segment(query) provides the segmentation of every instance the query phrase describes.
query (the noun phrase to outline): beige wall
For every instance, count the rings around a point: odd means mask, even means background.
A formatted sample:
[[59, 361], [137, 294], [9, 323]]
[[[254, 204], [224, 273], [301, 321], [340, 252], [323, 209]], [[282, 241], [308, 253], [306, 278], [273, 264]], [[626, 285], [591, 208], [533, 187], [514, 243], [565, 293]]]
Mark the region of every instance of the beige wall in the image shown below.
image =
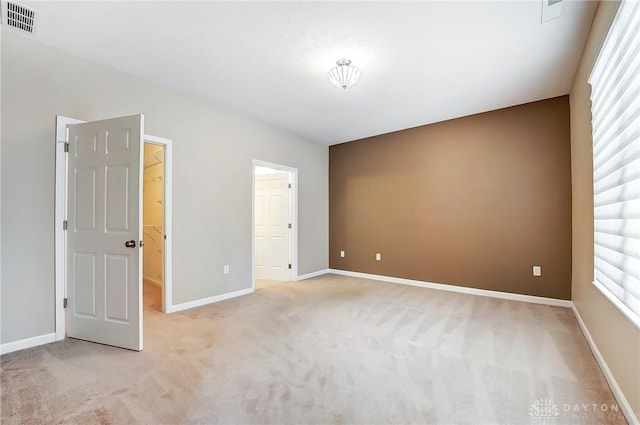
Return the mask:
[[640, 330], [636, 327], [607, 299], [592, 284], [594, 267], [593, 254], [593, 206], [592, 149], [590, 99], [590, 89], [587, 79], [617, 7], [617, 2], [601, 2], [596, 13], [585, 49], [570, 94], [571, 116], [573, 227], [572, 282], [573, 301], [595, 342], [638, 418], [640, 415]]
[[[327, 147], [229, 111], [174, 92], [149, 82], [41, 44], [9, 32], [2, 28], [2, 211], [1, 342], [5, 343], [54, 332], [54, 130], [56, 114], [87, 120], [93, 120], [141, 113], [145, 114], [146, 133], [173, 139], [173, 304], [183, 303], [251, 287], [252, 160], [257, 159], [299, 168], [299, 274], [307, 274], [328, 267], [328, 151]], [[230, 265], [231, 274], [223, 274], [224, 264]]]
[[[378, 136], [330, 147], [330, 264], [331, 268], [499, 291], [564, 299], [571, 298], [571, 203], [569, 109], [568, 96], [546, 100]], [[542, 277], [533, 277], [532, 265], [542, 266]], [[382, 261], [375, 261], [375, 252], [382, 253]], [[343, 259], [339, 254], [341, 250], [347, 251]]]

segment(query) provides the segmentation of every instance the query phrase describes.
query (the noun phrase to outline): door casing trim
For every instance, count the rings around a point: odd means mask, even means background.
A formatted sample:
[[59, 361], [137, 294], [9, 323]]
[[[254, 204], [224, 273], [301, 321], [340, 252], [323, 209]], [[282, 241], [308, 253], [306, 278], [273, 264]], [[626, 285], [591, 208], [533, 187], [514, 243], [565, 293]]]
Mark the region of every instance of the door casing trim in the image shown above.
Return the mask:
[[54, 234], [54, 243], [55, 247], [54, 258], [55, 302], [55, 340], [60, 341], [66, 337], [66, 316], [64, 306], [64, 300], [66, 296], [66, 236], [64, 232], [63, 223], [66, 218], [67, 174], [67, 167], [65, 153], [65, 144], [67, 141], [67, 126], [74, 124], [84, 123], [85, 121], [63, 116], [57, 115], [56, 120], [55, 155], [55, 169]]

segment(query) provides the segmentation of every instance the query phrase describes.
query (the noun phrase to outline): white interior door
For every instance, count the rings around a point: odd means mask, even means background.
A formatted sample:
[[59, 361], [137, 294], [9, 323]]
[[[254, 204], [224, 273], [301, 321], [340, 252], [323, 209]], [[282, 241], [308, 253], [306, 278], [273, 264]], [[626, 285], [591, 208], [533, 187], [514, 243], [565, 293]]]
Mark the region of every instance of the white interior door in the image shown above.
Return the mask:
[[286, 281], [291, 281], [289, 237], [290, 233], [290, 202], [289, 173], [283, 172], [255, 176], [255, 279]]
[[142, 259], [140, 245], [142, 239], [141, 192], [141, 153], [144, 130], [144, 116], [138, 115], [69, 126], [67, 265], [68, 303], [67, 336], [135, 350], [143, 349], [142, 322]]

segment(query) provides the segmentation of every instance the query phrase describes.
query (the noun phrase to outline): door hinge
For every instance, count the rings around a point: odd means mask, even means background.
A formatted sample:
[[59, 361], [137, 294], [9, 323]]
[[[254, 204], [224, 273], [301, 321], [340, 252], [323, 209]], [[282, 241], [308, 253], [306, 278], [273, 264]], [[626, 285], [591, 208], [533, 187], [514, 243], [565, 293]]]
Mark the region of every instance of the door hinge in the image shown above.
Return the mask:
[[292, 189], [292, 185], [290, 182], [288, 185], [289, 190], [291, 187]]
[[65, 308], [66, 309], [68, 305], [68, 299], [66, 298], [64, 298], [63, 303], [63, 308]]
[[290, 264], [288, 264], [288, 269], [291, 269], [292, 267], [292, 265]]
[[167, 239], [167, 235], [165, 233], [164, 238], [165, 241]]
[[289, 230], [290, 229], [292, 229], [292, 225], [290, 222], [288, 225]]
[[64, 152], [68, 153], [69, 151], [69, 143], [67, 142], [65, 142], [64, 147]]
[[63, 230], [67, 230], [68, 228], [68, 222], [67, 220], [63, 220]]

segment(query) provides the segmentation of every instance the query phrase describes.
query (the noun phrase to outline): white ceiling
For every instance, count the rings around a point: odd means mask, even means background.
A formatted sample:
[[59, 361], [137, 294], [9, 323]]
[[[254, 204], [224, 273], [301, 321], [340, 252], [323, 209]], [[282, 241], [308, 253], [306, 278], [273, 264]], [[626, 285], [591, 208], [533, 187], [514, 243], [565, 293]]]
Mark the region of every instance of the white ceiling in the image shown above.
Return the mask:
[[[568, 94], [595, 8], [594, 2], [564, 0], [561, 18], [541, 24], [542, 1], [344, 2], [198, 2], [158, 1], [134, 2], [59, 2], [17, 1], [40, 12], [35, 39], [54, 46], [256, 118], [305, 137], [328, 145], [551, 97]], [[362, 70], [360, 82], [345, 91], [332, 87], [326, 74], [340, 57], [347, 57]]]

